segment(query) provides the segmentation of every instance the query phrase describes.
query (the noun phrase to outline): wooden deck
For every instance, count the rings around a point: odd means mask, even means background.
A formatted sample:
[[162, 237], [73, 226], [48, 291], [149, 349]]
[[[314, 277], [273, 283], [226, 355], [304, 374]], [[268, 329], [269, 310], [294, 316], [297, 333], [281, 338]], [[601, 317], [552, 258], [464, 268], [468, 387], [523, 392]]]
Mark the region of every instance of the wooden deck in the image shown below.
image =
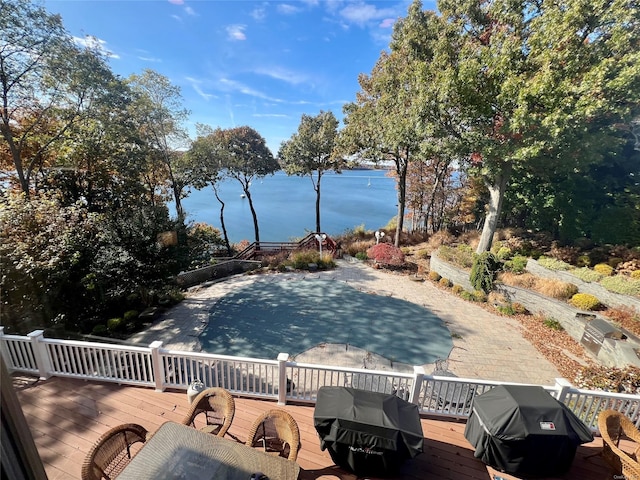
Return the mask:
[[[180, 422], [187, 411], [188, 403], [185, 392], [156, 392], [152, 389], [121, 386], [114, 384], [55, 378], [44, 381], [23, 377], [14, 377], [14, 386], [50, 480], [67, 479], [79, 479], [81, 466], [86, 453], [98, 437], [109, 428], [123, 423], [132, 422], [140, 424], [153, 433], [165, 421]], [[517, 478], [494, 470], [473, 457], [473, 449], [463, 436], [465, 423], [424, 418], [422, 424], [425, 437], [424, 453], [406, 463], [399, 479], [492, 480], [498, 477], [508, 480]], [[300, 479], [341, 479], [356, 480], [355, 476], [335, 467], [328, 453], [320, 450], [318, 438], [313, 425], [313, 406], [287, 405], [282, 407], [292, 414], [300, 427], [302, 447], [297, 460], [302, 470]], [[566, 480], [605, 480], [614, 478], [599, 454], [602, 445], [600, 437], [596, 440], [579, 448], [571, 470], [562, 478]], [[277, 407], [276, 403], [236, 397], [236, 414], [229, 433], [243, 442], [254, 418], [263, 411]]]

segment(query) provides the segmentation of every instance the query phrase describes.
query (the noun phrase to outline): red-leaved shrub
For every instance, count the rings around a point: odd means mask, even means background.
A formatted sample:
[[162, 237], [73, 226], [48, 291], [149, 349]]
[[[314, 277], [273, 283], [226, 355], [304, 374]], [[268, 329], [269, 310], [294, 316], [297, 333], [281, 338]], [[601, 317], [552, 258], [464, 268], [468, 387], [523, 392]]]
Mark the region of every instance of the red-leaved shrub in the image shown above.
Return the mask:
[[368, 258], [374, 260], [375, 262], [383, 265], [400, 266], [404, 264], [404, 253], [398, 248], [388, 243], [380, 243], [369, 248], [366, 253]]

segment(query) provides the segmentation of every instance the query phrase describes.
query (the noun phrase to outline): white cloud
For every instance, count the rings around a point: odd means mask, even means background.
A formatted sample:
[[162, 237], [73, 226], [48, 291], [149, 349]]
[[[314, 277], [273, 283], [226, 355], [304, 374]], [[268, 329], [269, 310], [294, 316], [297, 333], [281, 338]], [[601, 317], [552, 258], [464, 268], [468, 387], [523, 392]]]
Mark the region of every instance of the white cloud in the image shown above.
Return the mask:
[[157, 63], [162, 63], [162, 59], [153, 57], [138, 56], [137, 58], [140, 60], [148, 62]]
[[184, 4], [184, 0], [168, 0], [169, 2], [175, 5], [182, 5]]
[[362, 26], [374, 21], [396, 16], [396, 12], [392, 9], [388, 8], [383, 9], [379, 9], [374, 5], [361, 2], [350, 4], [340, 10], [339, 15], [346, 21]]
[[304, 74], [295, 72], [279, 67], [263, 67], [255, 70], [254, 73], [270, 77], [274, 79], [280, 80], [293, 85], [297, 85], [308, 81], [309, 77]]
[[264, 118], [289, 118], [289, 115], [283, 114], [261, 114], [256, 113], [252, 114], [253, 117]]
[[283, 103], [281, 99], [271, 97], [261, 92], [239, 82], [225, 78], [221, 78], [219, 81], [219, 87], [224, 91], [233, 91], [241, 93], [250, 96], [279, 103]]
[[253, 19], [257, 21], [263, 21], [266, 17], [266, 11], [264, 7], [258, 7], [253, 10], [252, 10], [250, 14]]
[[236, 24], [234, 25], [230, 25], [226, 27], [229, 40], [240, 41], [246, 40], [246, 36], [244, 32], [246, 25]]
[[73, 36], [73, 40], [75, 44], [85, 48], [95, 50], [109, 58], [119, 59], [121, 57], [119, 55], [111, 51], [106, 48], [107, 42], [94, 36], [88, 35], [83, 38]]
[[382, 20], [379, 26], [382, 28], [391, 28], [395, 24], [396, 20], [397, 19], [391, 18], [386, 18]]
[[277, 7], [277, 11], [282, 14], [286, 15], [290, 15], [295, 14], [301, 11], [302, 10], [298, 7], [288, 4], [279, 4]]
[[186, 6], [184, 9], [187, 14], [191, 16], [197, 16], [197, 14], [193, 8], [189, 6]]
[[209, 94], [204, 92], [201, 87], [202, 81], [192, 77], [186, 77], [186, 79], [197, 94], [206, 101], [208, 101], [213, 98], [219, 98], [213, 94]]

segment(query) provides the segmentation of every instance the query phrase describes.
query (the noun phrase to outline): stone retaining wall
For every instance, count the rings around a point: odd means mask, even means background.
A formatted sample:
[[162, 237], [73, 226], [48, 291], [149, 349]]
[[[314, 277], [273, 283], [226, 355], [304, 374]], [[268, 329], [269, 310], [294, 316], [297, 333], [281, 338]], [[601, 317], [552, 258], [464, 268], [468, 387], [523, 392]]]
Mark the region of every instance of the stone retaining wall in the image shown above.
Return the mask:
[[566, 271], [558, 271], [548, 269], [542, 266], [535, 260], [529, 258], [526, 268], [531, 274], [544, 278], [549, 278], [558, 280], [576, 285], [581, 293], [585, 293], [593, 295], [602, 303], [610, 307], [632, 307], [638, 312], [640, 312], [640, 300], [630, 296], [618, 294], [610, 291], [596, 283], [586, 282]]
[[[541, 314], [554, 319], [558, 321], [569, 335], [577, 341], [581, 342], [586, 324], [596, 316], [591, 312], [584, 312], [575, 308], [568, 303], [547, 297], [531, 290], [500, 284], [496, 284], [496, 291], [504, 295], [510, 302], [522, 304], [529, 312]], [[631, 364], [640, 367], [640, 359], [637, 354], [640, 350], [640, 344], [634, 336], [628, 338], [621, 340], [606, 338], [597, 356], [591, 355], [604, 365], [614, 367]], [[434, 251], [430, 260], [430, 269], [445, 278], [469, 291], [474, 290], [469, 280], [470, 273], [438, 258]], [[553, 272], [542, 267], [535, 262], [532, 274], [542, 276], [538, 274], [539, 269], [553, 273], [565, 273], [563, 272]], [[596, 295], [601, 301], [606, 302], [605, 298], [611, 298]], [[570, 281], [560, 277], [550, 276], [565, 281]], [[610, 295], [628, 297], [610, 293]]]
[[243, 260], [234, 259], [227, 261], [218, 263], [218, 264], [178, 274], [177, 278], [177, 282], [180, 287], [185, 288], [206, 282], [211, 280], [228, 276], [234, 274], [253, 270], [260, 267], [261, 262], [257, 261]]

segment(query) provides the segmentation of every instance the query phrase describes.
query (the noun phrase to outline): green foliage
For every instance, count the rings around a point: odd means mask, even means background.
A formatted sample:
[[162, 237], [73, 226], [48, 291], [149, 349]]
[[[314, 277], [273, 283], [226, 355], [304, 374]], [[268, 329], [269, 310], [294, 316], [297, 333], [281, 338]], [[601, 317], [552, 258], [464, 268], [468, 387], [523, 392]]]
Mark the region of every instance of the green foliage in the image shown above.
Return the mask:
[[290, 265], [297, 269], [307, 270], [310, 263], [311, 264], [316, 264], [319, 269], [330, 269], [335, 267], [335, 262], [331, 256], [324, 253], [321, 259], [319, 252], [315, 250], [305, 250], [301, 251], [293, 252], [290, 256], [289, 260], [285, 263]]
[[107, 320], [107, 325], [106, 325], [109, 332], [118, 332], [124, 330], [126, 324], [125, 323], [124, 319], [120, 317], [115, 317]]
[[564, 271], [570, 270], [574, 268], [572, 265], [563, 261], [548, 257], [542, 256], [537, 260], [540, 265], [546, 268], [551, 270]]
[[138, 310], [129, 310], [124, 313], [123, 318], [126, 323], [128, 323], [133, 320], [137, 319], [139, 315], [140, 314]]
[[485, 303], [487, 300], [487, 295], [482, 291], [477, 290], [473, 292], [469, 292], [464, 290], [460, 293], [460, 297], [468, 301], [476, 302], [481, 303]]
[[635, 270], [630, 273], [630, 277], [635, 280], [640, 280], [640, 270]]
[[108, 333], [108, 329], [106, 325], [102, 324], [99, 324], [94, 326], [91, 332], [93, 335], [100, 336], [104, 336]]
[[362, 260], [363, 261], [368, 259], [367, 253], [365, 252], [360, 251], [356, 253], [355, 256], [358, 260]]
[[600, 285], [612, 292], [625, 295], [637, 296], [640, 297], [640, 279], [636, 279], [617, 274], [616, 276], [606, 277], [600, 281]]
[[511, 259], [504, 262], [503, 268], [505, 271], [509, 271], [516, 274], [520, 274], [525, 272], [528, 260], [528, 258], [524, 256], [520, 255], [514, 255]]
[[608, 264], [600, 263], [601, 264], [596, 264], [593, 268], [594, 271], [600, 274], [605, 277], [610, 276], [613, 274], [614, 268]]
[[472, 267], [474, 260], [474, 251], [468, 244], [461, 244], [455, 247], [452, 247], [445, 245], [440, 246], [437, 252], [438, 257], [443, 260], [465, 269], [468, 269]]
[[480, 290], [486, 293], [490, 292], [493, 288], [493, 286], [497, 273], [501, 269], [501, 264], [493, 253], [489, 252], [484, 252], [475, 256], [470, 276], [470, 280], [472, 285], [476, 290]]
[[560, 331], [564, 330], [564, 328], [559, 321], [553, 318], [549, 317], [550, 318], [545, 318], [543, 321], [543, 325], [548, 328], [558, 331]]
[[590, 294], [581, 293], [577, 293], [570, 299], [570, 303], [577, 308], [583, 310], [589, 311], [596, 310], [601, 307], [600, 301], [594, 296]]
[[585, 282], [599, 282], [603, 277], [603, 275], [587, 267], [572, 269], [570, 273]]

